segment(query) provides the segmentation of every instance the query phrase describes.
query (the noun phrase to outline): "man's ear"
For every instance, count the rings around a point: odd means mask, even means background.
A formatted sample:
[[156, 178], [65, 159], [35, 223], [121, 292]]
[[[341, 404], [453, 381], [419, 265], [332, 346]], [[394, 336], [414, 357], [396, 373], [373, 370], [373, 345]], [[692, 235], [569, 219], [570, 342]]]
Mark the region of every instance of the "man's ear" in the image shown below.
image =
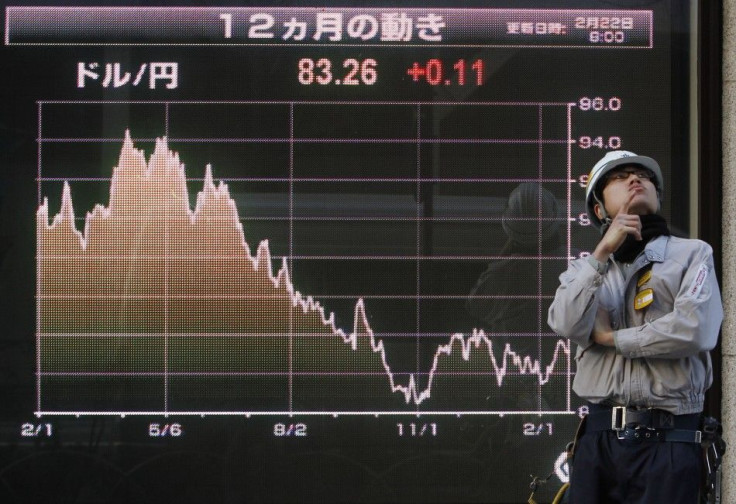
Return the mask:
[[598, 203], [597, 202], [594, 206], [594, 212], [598, 219], [602, 221], [603, 219], [603, 214], [601, 211], [600, 204]]

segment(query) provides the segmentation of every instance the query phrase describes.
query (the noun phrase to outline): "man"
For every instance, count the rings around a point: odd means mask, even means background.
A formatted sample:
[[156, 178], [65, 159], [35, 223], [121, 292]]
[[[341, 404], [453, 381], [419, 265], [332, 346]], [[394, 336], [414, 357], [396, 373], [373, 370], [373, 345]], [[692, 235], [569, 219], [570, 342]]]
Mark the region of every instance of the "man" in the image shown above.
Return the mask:
[[589, 404], [589, 413], [582, 425], [573, 463], [569, 503], [683, 503], [697, 503], [701, 471], [700, 424], [705, 392], [712, 383], [712, 367], [709, 352], [716, 344], [723, 313], [710, 246], [699, 240], [671, 237], [665, 221], [658, 213], [665, 183], [656, 160], [625, 151], [610, 152], [592, 168], [586, 190], [586, 206], [593, 223], [602, 230], [602, 238], [589, 258], [574, 260], [560, 277], [560, 284], [548, 314], [548, 324], [558, 334], [577, 343], [577, 370], [572, 389]]

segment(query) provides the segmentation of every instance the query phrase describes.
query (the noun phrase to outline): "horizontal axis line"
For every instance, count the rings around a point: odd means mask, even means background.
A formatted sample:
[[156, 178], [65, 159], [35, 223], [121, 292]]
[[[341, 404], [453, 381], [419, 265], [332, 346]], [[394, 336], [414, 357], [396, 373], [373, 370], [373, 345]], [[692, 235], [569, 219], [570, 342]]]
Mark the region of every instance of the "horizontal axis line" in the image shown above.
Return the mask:
[[[371, 261], [385, 260], [398, 261], [402, 260], [411, 261], [490, 261], [494, 260], [531, 261], [565, 261], [571, 258], [566, 256], [515, 256], [511, 255], [485, 256], [423, 256], [401, 255], [379, 256], [364, 256], [352, 255], [348, 256], [328, 255], [297, 255], [289, 256], [271, 255], [272, 261], [278, 261], [282, 259], [303, 260], [348, 260]], [[244, 260], [248, 257], [244, 255], [229, 256], [225, 255], [214, 256], [202, 254], [200, 255], [89, 255], [84, 256], [66, 255], [45, 255], [35, 256], [39, 260], [79, 260], [83, 261], [100, 260], [121, 260], [125, 261], [144, 260], [154, 261], [173, 260], [191, 261], [208, 260]]]
[[[384, 216], [342, 216], [338, 217], [320, 216], [291, 217], [267, 216], [251, 216], [249, 217], [239, 217], [239, 221], [243, 222], [252, 221], [270, 221], [331, 222], [335, 221], [358, 222], [430, 222], [526, 222], [530, 223], [545, 222], [554, 222], [565, 223], [571, 220], [570, 218], [544, 217], [513, 218], [499, 217], [424, 217], [408, 216], [404, 217], [398, 216], [394, 217]], [[198, 216], [197, 219], [207, 222], [222, 222], [229, 223], [233, 221], [232, 217], [204, 217]], [[141, 222], [149, 223], [151, 219], [146, 217], [138, 218], [116, 218], [116, 222], [137, 223]], [[178, 222], [191, 224], [191, 220], [188, 216], [174, 219], [159, 219], [163, 222], [174, 223]], [[87, 217], [75, 217], [75, 221], [86, 222]]]
[[[292, 375], [301, 377], [362, 376], [369, 377], [373, 376], [384, 377], [387, 373], [383, 371], [299, 371], [294, 370], [290, 371], [174, 371], [119, 371], [101, 371], [97, 372], [91, 371], [50, 371], [40, 372], [39, 376], [54, 377], [177, 377], [247, 377], [252, 376], [261, 377], [284, 377]], [[494, 370], [484, 371], [394, 371], [392, 375], [421, 376], [487, 376], [496, 379], [498, 373]], [[532, 379], [536, 379], [536, 375], [517, 371], [506, 370], [504, 377], [512, 376], [517, 377], [527, 376]], [[551, 371], [549, 375], [567, 376], [567, 371]]]
[[537, 107], [541, 106], [564, 107], [575, 107], [577, 102], [554, 102], [512, 101], [508, 102], [496, 101], [463, 102], [449, 101], [384, 101], [350, 100], [344, 101], [326, 100], [199, 100], [37, 100], [38, 105], [78, 105], [82, 104], [95, 105], [117, 104], [126, 105], [308, 105], [396, 105], [400, 106], [404, 105], [413, 107], [419, 106], [512, 106]]
[[527, 415], [531, 414], [546, 415], [576, 415], [577, 411], [559, 410], [544, 411], [518, 410], [514, 411], [480, 410], [436, 411], [437, 410], [419, 411], [415, 409], [411, 411], [394, 411], [390, 410], [374, 411], [295, 411], [291, 410], [281, 411], [276, 410], [272, 411], [180, 411], [173, 410], [163, 411], [58, 411], [51, 410], [47, 411], [40, 410], [34, 413], [36, 417], [49, 416], [118, 416], [122, 417], [129, 416], [161, 416], [165, 417], [176, 416], [242, 416], [246, 417], [255, 416], [282, 416], [290, 418], [296, 416], [410, 416], [417, 417], [435, 415], [449, 416], [496, 415], [502, 416], [509, 415]]
[[[561, 139], [551, 139], [473, 138], [345, 138], [296, 137], [292, 138], [267, 137], [259, 138], [174, 138], [168, 138], [169, 144], [180, 143], [283, 143], [287, 144], [312, 143], [321, 143], [334, 144], [338, 143], [355, 144], [463, 144], [528, 144], [532, 145], [545, 144], [568, 144], [575, 143], [575, 140]], [[123, 139], [113, 138], [77, 138], [43, 137], [36, 140], [41, 143], [123, 143]], [[141, 138], [135, 138], [134, 143], [154, 143], [157, 139]]]
[[[284, 182], [307, 183], [353, 182], [360, 183], [409, 183], [414, 184], [418, 182], [425, 183], [552, 183], [562, 183], [566, 184], [577, 183], [576, 179], [556, 178], [440, 178], [435, 177], [425, 178], [410, 177], [402, 178], [380, 177], [374, 178], [352, 177], [298, 177], [294, 178], [284, 177], [217, 177], [214, 181], [231, 182]], [[35, 182], [111, 182], [112, 177], [38, 177]], [[187, 177], [186, 182], [203, 182], [205, 178], [195, 177]]]
[[[101, 339], [126, 337], [135, 338], [143, 338], [147, 337], [156, 338], [168, 337], [173, 338], [214, 338], [218, 337], [230, 338], [271, 337], [286, 337], [295, 333], [283, 332], [253, 332], [249, 333], [219, 332], [175, 332], [157, 333], [153, 332], [141, 333], [51, 333], [41, 332], [37, 335], [43, 338], [75, 338], [92, 337]], [[394, 338], [405, 337], [409, 338], [424, 337], [437, 337], [448, 338], [452, 334], [448, 332], [374, 332], [375, 338]], [[511, 338], [534, 337], [554, 337], [560, 339], [560, 336], [552, 332], [484, 332], [487, 337], [507, 337]], [[335, 337], [334, 333], [316, 332], [298, 332], [299, 337], [327, 337], [331, 339]]]
[[[231, 295], [215, 294], [211, 295], [189, 294], [130, 294], [90, 294], [76, 295], [68, 293], [44, 294], [36, 297], [40, 300], [65, 300], [94, 299], [125, 300], [130, 299], [153, 300], [226, 300], [249, 299], [262, 300], [283, 299], [286, 295], [236, 294]], [[330, 295], [310, 294], [309, 297], [316, 299], [343, 299], [354, 300], [359, 298], [364, 299], [435, 300], [462, 300], [467, 299], [469, 295], [378, 295]], [[520, 295], [476, 295], [473, 299], [493, 299], [526, 300], [552, 299], [555, 295], [530, 295], [526, 296]]]

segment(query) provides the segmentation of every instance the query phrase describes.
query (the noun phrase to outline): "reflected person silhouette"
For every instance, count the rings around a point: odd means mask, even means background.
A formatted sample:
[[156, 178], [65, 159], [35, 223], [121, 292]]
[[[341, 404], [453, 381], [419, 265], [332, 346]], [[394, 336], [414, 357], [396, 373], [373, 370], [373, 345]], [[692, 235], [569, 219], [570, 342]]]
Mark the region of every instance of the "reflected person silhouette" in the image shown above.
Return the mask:
[[[540, 361], [544, 367], [553, 359], [556, 338], [543, 345], [542, 333], [548, 331], [544, 315], [558, 284], [558, 276], [567, 266], [566, 242], [562, 235], [564, 218], [554, 194], [535, 182], [526, 182], [517, 186], [510, 194], [502, 216], [502, 226], [507, 239], [499, 254], [500, 258], [489, 263], [486, 270], [481, 274], [466, 301], [466, 309], [478, 325], [493, 342], [493, 352], [497, 360], [503, 359], [505, 345], [522, 358], [527, 356], [534, 361]], [[493, 409], [536, 411], [549, 409], [564, 391], [561, 387], [539, 387], [540, 383], [536, 374], [511, 378], [514, 388], [500, 387], [498, 391], [492, 391], [488, 401]]]
[[[511, 336], [536, 335], [544, 322], [540, 315], [541, 296], [547, 293], [554, 293], [558, 282], [557, 277], [565, 268], [567, 254], [561, 232], [562, 217], [557, 200], [551, 192], [535, 182], [525, 182], [516, 187], [511, 193], [502, 216], [502, 224], [507, 240], [500, 252], [501, 259], [492, 261], [478, 279], [466, 302], [466, 309], [486, 332], [505, 341]], [[540, 257], [560, 257], [559, 265], [552, 261], [552, 268]], [[518, 351], [528, 345], [515, 341], [514, 348]], [[532, 348], [536, 351], [536, 340]]]

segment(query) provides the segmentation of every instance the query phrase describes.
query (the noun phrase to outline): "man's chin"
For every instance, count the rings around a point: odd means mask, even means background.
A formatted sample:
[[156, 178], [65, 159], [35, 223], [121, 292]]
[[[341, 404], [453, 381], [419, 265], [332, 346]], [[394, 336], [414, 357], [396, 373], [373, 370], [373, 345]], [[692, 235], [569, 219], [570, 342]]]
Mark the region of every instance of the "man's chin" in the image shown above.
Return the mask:
[[657, 210], [646, 197], [646, 195], [642, 193], [643, 194], [636, 195], [632, 200], [629, 205], [629, 213], [632, 214], [641, 215], [654, 214]]

